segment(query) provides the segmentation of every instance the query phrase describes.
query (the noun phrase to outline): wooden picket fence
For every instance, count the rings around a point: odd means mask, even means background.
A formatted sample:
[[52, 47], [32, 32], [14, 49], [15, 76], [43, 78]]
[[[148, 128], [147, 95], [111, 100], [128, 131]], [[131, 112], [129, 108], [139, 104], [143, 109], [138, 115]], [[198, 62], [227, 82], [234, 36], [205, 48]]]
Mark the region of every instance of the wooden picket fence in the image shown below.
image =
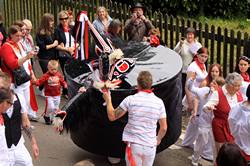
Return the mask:
[[[209, 49], [210, 55], [208, 62], [208, 64], [218, 63], [223, 66], [223, 71], [224, 77], [229, 72], [235, 71], [234, 70], [236, 62], [241, 55], [245, 55], [250, 57], [250, 38], [247, 33], [237, 32], [233, 30], [225, 29], [206, 24], [204, 25], [198, 22], [187, 19], [170, 16], [159, 12], [153, 12], [149, 9], [147, 9], [146, 14], [148, 18], [152, 21], [154, 25], [160, 29], [161, 33], [161, 37], [168, 47], [173, 48], [182, 36], [185, 36], [185, 31], [187, 27], [194, 27], [197, 31], [197, 38], [203, 45]], [[34, 29], [36, 29], [43, 14], [48, 12], [54, 14], [55, 18], [55, 25], [58, 21], [57, 16], [58, 11], [71, 9], [75, 15], [82, 10], [88, 11], [89, 18], [92, 22], [95, 18], [96, 10], [98, 6], [104, 6], [108, 9], [109, 13], [112, 18], [117, 18], [124, 24], [126, 20], [131, 16], [130, 7], [125, 4], [119, 4], [110, 0], [3, 0], [5, 23], [6, 27], [10, 26], [15, 20], [27, 18], [32, 21]], [[122, 36], [126, 39], [123, 31]]]

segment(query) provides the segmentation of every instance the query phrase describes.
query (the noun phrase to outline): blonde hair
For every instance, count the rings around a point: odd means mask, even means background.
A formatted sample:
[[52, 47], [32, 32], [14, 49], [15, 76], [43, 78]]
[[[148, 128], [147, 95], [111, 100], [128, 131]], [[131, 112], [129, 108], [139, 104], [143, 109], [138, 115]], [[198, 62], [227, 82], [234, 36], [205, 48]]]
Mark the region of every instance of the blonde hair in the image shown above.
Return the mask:
[[58, 69], [59, 64], [57, 60], [51, 60], [48, 62], [48, 66], [50, 66], [54, 69]]
[[95, 166], [91, 161], [87, 159], [88, 160], [84, 160], [79, 162], [74, 165], [75, 166]]
[[29, 19], [25, 19], [21, 21], [27, 26], [25, 27], [32, 28], [32, 24], [30, 20]]
[[99, 16], [99, 12], [102, 10], [106, 11], [105, 12], [105, 16], [108, 20], [108, 15], [109, 17], [107, 10], [104, 6], [99, 6], [97, 9], [97, 10], [96, 14], [98, 18]]
[[58, 13], [58, 18], [59, 20], [62, 16], [67, 15], [65, 16], [69, 17], [68, 11], [64, 10], [63, 10]]

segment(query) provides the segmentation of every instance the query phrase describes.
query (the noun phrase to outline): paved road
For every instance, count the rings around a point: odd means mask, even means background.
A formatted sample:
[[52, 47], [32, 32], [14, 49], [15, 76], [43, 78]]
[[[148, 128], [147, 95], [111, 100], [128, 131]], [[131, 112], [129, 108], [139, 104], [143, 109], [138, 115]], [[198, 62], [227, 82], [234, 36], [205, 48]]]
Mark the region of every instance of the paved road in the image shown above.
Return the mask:
[[[35, 127], [34, 133], [35, 133], [39, 145], [40, 151], [40, 155], [38, 160], [34, 160], [34, 166], [73, 166], [77, 162], [86, 159], [91, 159], [96, 166], [111, 166], [107, 161], [106, 157], [100, 156], [93, 154], [87, 152], [77, 147], [71, 140], [69, 134], [60, 135], [54, 131], [53, 127], [44, 124], [43, 117], [37, 122], [31, 122]], [[156, 157], [154, 166], [190, 166], [191, 164], [190, 158], [192, 150], [184, 148], [179, 146], [182, 139], [179, 139], [176, 144], [171, 146], [171, 147], [160, 153]], [[39, 109], [38, 114], [41, 115], [44, 109], [45, 101], [45, 97], [37, 96], [38, 103], [39, 105]], [[202, 166], [211, 166], [212, 164], [203, 160], [202, 161]], [[42, 73], [39, 67], [34, 71], [39, 75]], [[30, 151], [30, 145], [27, 139], [26, 144]], [[116, 166], [125, 166], [124, 160], [122, 163]], [[183, 129], [186, 125], [186, 118], [184, 119]], [[65, 99], [62, 99], [62, 104], [65, 103]], [[38, 66], [37, 61], [35, 61], [35, 66]]]

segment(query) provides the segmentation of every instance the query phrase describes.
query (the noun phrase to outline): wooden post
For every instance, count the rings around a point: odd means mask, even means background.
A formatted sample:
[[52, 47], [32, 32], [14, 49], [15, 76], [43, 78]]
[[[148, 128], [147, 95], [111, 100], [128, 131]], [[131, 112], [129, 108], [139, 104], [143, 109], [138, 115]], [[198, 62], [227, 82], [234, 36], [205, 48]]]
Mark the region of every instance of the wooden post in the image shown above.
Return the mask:
[[4, 0], [0, 0], [0, 12], [1, 10], [3, 15], [5, 11], [4, 10]]

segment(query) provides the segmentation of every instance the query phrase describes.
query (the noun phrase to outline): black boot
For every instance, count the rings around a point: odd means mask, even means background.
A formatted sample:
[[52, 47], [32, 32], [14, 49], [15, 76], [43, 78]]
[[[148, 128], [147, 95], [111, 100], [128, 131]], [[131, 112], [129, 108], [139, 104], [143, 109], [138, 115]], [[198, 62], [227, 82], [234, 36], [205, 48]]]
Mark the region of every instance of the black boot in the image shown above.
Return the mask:
[[45, 124], [50, 125], [52, 124], [50, 118], [51, 117], [43, 116], [44, 120], [45, 120]]

